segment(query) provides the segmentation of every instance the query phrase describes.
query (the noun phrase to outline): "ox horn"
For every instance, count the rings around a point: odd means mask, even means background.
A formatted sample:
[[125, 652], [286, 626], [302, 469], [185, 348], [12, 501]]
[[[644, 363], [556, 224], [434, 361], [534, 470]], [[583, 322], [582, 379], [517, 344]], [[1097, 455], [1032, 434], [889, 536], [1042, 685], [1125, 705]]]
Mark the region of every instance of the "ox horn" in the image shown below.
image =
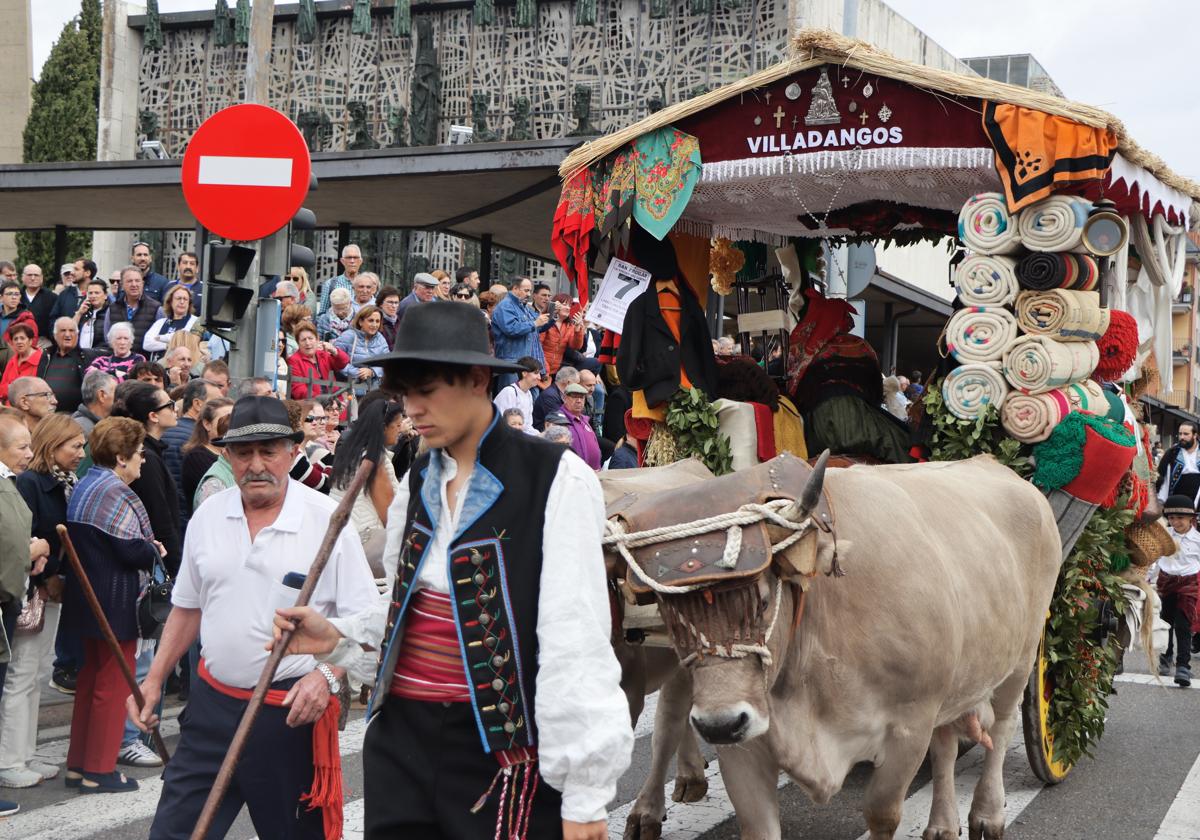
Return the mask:
[[783, 512], [784, 517], [796, 522], [816, 508], [820, 500], [826, 467], [830, 456], [830, 451], [827, 447], [822, 453], [818, 459], [808, 480], [798, 500]]

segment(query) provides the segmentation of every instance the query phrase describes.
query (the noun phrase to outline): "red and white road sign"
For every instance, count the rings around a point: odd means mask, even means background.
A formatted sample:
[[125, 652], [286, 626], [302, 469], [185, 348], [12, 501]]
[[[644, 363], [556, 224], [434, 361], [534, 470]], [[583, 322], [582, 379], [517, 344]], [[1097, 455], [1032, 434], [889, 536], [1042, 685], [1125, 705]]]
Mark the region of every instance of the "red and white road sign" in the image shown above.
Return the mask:
[[199, 223], [222, 238], [245, 241], [263, 238], [287, 225], [301, 206], [309, 189], [311, 164], [307, 144], [297, 126], [283, 114], [273, 108], [256, 104], [240, 104], [219, 111], [201, 125], [191, 139], [182, 162], [182, 185], [185, 201]]

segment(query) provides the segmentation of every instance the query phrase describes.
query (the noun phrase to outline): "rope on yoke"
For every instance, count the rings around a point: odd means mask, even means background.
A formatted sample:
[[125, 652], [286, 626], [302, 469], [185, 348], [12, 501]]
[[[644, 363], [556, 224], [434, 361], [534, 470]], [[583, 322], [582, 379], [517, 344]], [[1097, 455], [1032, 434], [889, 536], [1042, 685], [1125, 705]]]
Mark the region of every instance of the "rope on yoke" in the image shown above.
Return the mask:
[[643, 547], [724, 530], [728, 534], [722, 558], [715, 565], [728, 569], [735, 568], [742, 544], [741, 527], [767, 521], [794, 532], [771, 547], [772, 554], [782, 551], [800, 539], [813, 525], [811, 515], [800, 521], [793, 521], [781, 515], [780, 511], [796, 504], [791, 499], [778, 499], [764, 503], [752, 503], [741, 506], [737, 510], [689, 522], [663, 526], [636, 532], [626, 532], [618, 519], [609, 519], [606, 523], [607, 533], [601, 543], [606, 546], [614, 546], [626, 562], [631, 571], [647, 586], [657, 593], [665, 595], [685, 594], [703, 588], [708, 584], [692, 584], [680, 586], [661, 584], [644, 571], [633, 557], [630, 549]]

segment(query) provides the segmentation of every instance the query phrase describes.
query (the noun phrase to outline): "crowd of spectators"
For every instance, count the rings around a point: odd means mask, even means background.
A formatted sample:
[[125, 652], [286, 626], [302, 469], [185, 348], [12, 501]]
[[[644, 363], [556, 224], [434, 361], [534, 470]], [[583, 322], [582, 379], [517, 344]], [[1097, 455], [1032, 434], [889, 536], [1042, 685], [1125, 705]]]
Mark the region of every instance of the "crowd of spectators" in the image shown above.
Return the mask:
[[[377, 579], [385, 578], [382, 561], [388, 506], [422, 445], [398, 398], [382, 391], [382, 370], [366, 362], [389, 351], [405, 315], [413, 306], [458, 304], [478, 307], [489, 321], [495, 355], [519, 363], [522, 374], [496, 378], [493, 391], [501, 422], [573, 450], [594, 469], [637, 465], [623, 441], [604, 434], [622, 423], [605, 417], [608, 392], [594, 353], [601, 341], [571, 298], [521, 276], [481, 291], [476, 268], [418, 273], [407, 294], [364, 269], [361, 250], [352, 244], [341, 251], [342, 273], [314, 287], [303, 269], [295, 268], [269, 288], [282, 309], [277, 375], [231, 381], [224, 342], [197, 325], [202, 286], [194, 253], [178, 258], [174, 280], [154, 272], [150, 247], [138, 242], [127, 266], [101, 280], [95, 263], [83, 258], [61, 268], [59, 289], [47, 288], [36, 264], [0, 285], [0, 608], [0, 787], [28, 788], [65, 773], [68, 785], [89, 792], [118, 792], [137, 788], [117, 766], [155, 767], [161, 760], [123, 716], [125, 690], [115, 653], [106, 643], [65, 558], [55, 528], [65, 524], [125, 658], [140, 679], [153, 656], [156, 626], [140, 607], [149, 586], [171, 580], [179, 568], [185, 536], [195, 508], [234, 482], [221, 444], [235, 400], [246, 395], [284, 398], [293, 426], [304, 435], [290, 477], [335, 498], [343, 494], [362, 460], [374, 464], [366, 490], [354, 506], [351, 520]], [[41, 762], [34, 756], [40, 691], [45, 684], [76, 698], [66, 768]], [[186, 700], [197, 664], [198, 648], [180, 666], [169, 689]], [[17, 626], [35, 605], [40, 614], [38, 627]], [[0, 799], [0, 814], [13, 813], [17, 805]]]

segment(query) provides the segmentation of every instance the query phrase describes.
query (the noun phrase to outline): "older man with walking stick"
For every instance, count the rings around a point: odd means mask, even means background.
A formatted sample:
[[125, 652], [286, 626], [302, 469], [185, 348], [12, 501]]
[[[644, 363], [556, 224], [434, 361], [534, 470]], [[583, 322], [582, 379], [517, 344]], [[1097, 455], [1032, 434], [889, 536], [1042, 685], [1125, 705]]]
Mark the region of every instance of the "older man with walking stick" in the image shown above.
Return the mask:
[[[227, 435], [222, 439], [237, 485], [212, 497], [193, 514], [185, 542], [181, 569], [172, 593], [173, 608], [148, 677], [141, 686], [146, 702], [140, 710], [130, 698], [129, 715], [143, 728], [155, 723], [153, 712], [167, 674], [199, 634], [202, 639], [200, 679], [181, 718], [181, 739], [164, 775], [164, 786], [150, 834], [155, 840], [190, 837], [266, 661], [274, 609], [294, 604], [335, 507], [330, 499], [287, 478], [301, 435], [292, 431], [284, 404], [273, 398], [243, 397], [234, 406]], [[335, 697], [345, 673], [304, 655], [283, 658], [225, 797], [216, 812], [207, 836], [223, 837], [245, 803], [260, 838], [341, 838], [342, 787], [337, 736], [338, 705]], [[339, 616], [363, 610], [379, 598], [360, 543], [350, 529], [341, 531], [310, 602], [320, 615]]]

